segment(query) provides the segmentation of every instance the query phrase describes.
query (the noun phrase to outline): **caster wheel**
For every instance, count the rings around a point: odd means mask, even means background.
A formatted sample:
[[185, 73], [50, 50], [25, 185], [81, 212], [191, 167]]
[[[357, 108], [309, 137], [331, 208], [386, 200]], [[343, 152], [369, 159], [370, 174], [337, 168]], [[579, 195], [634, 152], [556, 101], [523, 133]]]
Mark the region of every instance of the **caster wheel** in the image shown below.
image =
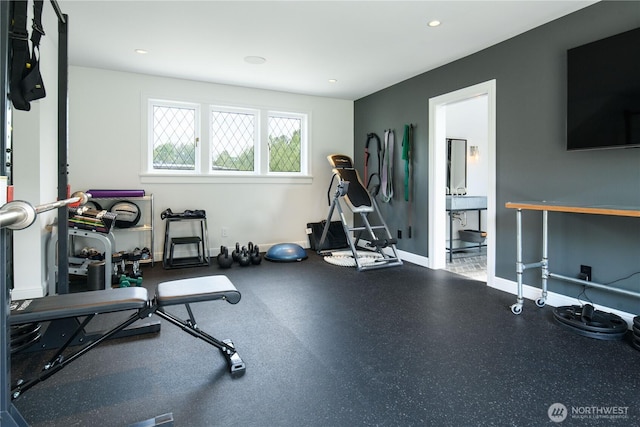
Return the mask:
[[511, 310], [513, 314], [518, 315], [522, 313], [522, 305], [518, 304], [514, 304], [511, 306]]
[[535, 302], [538, 307], [544, 307], [546, 303], [546, 300], [543, 298], [537, 298]]

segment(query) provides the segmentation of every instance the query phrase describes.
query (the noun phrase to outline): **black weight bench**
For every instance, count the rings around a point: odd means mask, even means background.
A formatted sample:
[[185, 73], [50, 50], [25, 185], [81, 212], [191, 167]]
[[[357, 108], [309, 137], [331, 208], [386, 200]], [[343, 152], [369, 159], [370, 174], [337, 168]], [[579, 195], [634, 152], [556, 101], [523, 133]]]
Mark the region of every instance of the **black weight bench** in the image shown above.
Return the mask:
[[[194, 337], [199, 338], [219, 349], [225, 357], [232, 374], [244, 373], [245, 364], [235, 350], [233, 343], [229, 340], [220, 341], [203, 331], [198, 327], [190, 306], [191, 303], [223, 299], [232, 304], [239, 303], [241, 294], [226, 276], [218, 275], [164, 282], [157, 285], [155, 298], [149, 300], [147, 289], [138, 287], [111, 289], [59, 295], [27, 300], [12, 302], [9, 324], [13, 326], [72, 318], [83, 318], [74, 332], [70, 334], [64, 343], [36, 377], [26, 381], [19, 380], [12, 389], [12, 399], [17, 398], [23, 392], [48, 378], [76, 359], [137, 321], [155, 314], [180, 328]], [[127, 319], [70, 354], [62, 355], [74, 340], [97, 314], [136, 310]], [[166, 307], [184, 305], [187, 310], [189, 318], [184, 320], [166, 311]]]

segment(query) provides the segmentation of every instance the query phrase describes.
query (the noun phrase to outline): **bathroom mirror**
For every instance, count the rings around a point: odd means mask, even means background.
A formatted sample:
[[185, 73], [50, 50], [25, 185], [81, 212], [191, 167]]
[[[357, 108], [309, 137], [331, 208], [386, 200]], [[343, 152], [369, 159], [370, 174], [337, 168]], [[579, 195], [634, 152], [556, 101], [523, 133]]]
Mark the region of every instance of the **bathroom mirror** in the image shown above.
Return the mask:
[[463, 139], [457, 139], [447, 138], [447, 194], [465, 194], [467, 185], [467, 140]]

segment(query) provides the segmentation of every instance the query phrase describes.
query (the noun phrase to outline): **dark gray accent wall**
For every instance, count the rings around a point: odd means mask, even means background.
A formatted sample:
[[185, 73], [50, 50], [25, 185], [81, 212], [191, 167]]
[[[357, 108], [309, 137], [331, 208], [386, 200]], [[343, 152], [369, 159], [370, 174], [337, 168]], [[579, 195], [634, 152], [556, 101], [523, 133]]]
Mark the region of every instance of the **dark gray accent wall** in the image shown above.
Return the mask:
[[[398, 249], [428, 257], [428, 103], [431, 98], [495, 78], [497, 95], [496, 168], [496, 276], [515, 281], [516, 222], [515, 211], [503, 207], [509, 201], [556, 200], [577, 203], [640, 206], [640, 149], [623, 149], [571, 152], [565, 150], [566, 68], [566, 50], [571, 48], [632, 29], [640, 27], [640, 2], [636, 1], [601, 2], [462, 59], [402, 82], [356, 101], [354, 109], [355, 164], [361, 171], [364, 160], [364, 147], [367, 133], [376, 132], [382, 138], [384, 129], [395, 128], [399, 148], [404, 124], [416, 123], [414, 146], [415, 196], [412, 213], [413, 237], [399, 240]], [[640, 219], [573, 214], [549, 214], [549, 235], [550, 271], [571, 276], [577, 275], [581, 264], [592, 265], [594, 282], [607, 283], [640, 271]], [[640, 299], [591, 289], [584, 294], [581, 286], [551, 280], [548, 287], [552, 291], [640, 315]], [[396, 197], [390, 204], [380, 204], [390, 230], [406, 229], [408, 204], [402, 200], [403, 166], [398, 154], [395, 164]], [[541, 259], [541, 213], [524, 212], [525, 263]], [[618, 287], [640, 292], [640, 273], [614, 284]], [[538, 286], [540, 273], [538, 269], [525, 272], [525, 283]], [[415, 47], [416, 54], [429, 55], [429, 46]]]

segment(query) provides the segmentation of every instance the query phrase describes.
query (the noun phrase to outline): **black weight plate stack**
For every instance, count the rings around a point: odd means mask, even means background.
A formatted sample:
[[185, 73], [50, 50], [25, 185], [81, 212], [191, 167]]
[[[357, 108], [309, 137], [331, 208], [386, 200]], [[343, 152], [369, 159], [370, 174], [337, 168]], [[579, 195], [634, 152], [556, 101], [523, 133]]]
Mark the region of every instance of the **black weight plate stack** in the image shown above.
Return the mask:
[[578, 334], [592, 338], [604, 340], [622, 340], [626, 334], [628, 327], [627, 323], [620, 317], [612, 313], [608, 313], [596, 310], [591, 305], [587, 304], [583, 306], [575, 305], [558, 307], [553, 310], [554, 317], [562, 327]]
[[632, 335], [632, 346], [638, 350], [640, 350], [640, 316], [636, 316], [633, 320]]
[[41, 327], [41, 323], [30, 323], [21, 325], [13, 326], [11, 328], [11, 354], [16, 353], [30, 346], [41, 339], [40, 331]]

